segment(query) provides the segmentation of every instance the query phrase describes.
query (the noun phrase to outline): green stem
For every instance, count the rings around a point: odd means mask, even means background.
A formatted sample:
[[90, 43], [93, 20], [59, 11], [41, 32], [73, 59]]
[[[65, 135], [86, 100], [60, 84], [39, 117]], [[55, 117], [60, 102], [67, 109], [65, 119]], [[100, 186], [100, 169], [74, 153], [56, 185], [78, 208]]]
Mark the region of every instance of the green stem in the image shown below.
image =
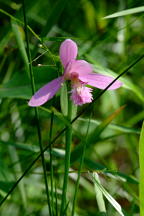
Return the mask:
[[[48, 185], [47, 178], [46, 170], [46, 166], [45, 162], [43, 149], [42, 144], [42, 140], [40, 127], [39, 120], [39, 113], [37, 108], [33, 109], [35, 110], [36, 123], [37, 127], [38, 137], [40, 150], [42, 162], [44, 177], [46, 191], [48, 207], [49, 212], [50, 216], [52, 215], [51, 207], [50, 202], [50, 197]], [[35, 91], [35, 87], [34, 76], [31, 62], [31, 54], [29, 45], [29, 41], [27, 27], [27, 23], [25, 7], [25, 0], [21, 1], [23, 2], [23, 12], [24, 18], [25, 30], [26, 38], [27, 48], [27, 52], [29, 63], [29, 70], [31, 82], [32, 91], [33, 95]]]
[[140, 136], [139, 145], [139, 162], [140, 170], [139, 185], [139, 194], [140, 210], [140, 216], [143, 216], [144, 214], [144, 120], [143, 123]]
[[[66, 142], [65, 159], [65, 171], [64, 175], [63, 188], [62, 198], [61, 207], [60, 215], [63, 216], [63, 213], [65, 209], [66, 205], [66, 197], [68, 182], [68, 178], [70, 163], [70, 155], [71, 149], [72, 133], [72, 128], [73, 127], [69, 126], [66, 131]], [[67, 117], [69, 121], [71, 121], [72, 109], [72, 102], [69, 98], [68, 105], [68, 115]]]
[[57, 189], [56, 180], [55, 183], [55, 216], [58, 216], [58, 202], [57, 193]]
[[50, 173], [51, 187], [51, 197], [52, 211], [54, 215], [54, 196], [53, 181], [53, 166], [52, 161], [53, 161], [52, 146], [52, 141], [51, 143], [52, 139], [52, 132], [53, 124], [54, 114], [52, 111], [51, 117], [50, 128], [49, 139], [49, 143], [50, 147], [49, 145], [50, 155]]
[[[80, 160], [80, 164], [78, 172], [78, 175], [76, 183], [74, 195], [72, 207], [72, 212], [71, 216], [74, 216], [76, 202], [77, 196], [79, 185], [80, 177], [83, 164], [84, 160], [86, 147], [87, 142], [85, 139], [85, 143], [84, 141], [81, 157]], [[88, 134], [90, 122], [91, 116], [90, 114], [88, 125], [86, 135], [86, 139]]]

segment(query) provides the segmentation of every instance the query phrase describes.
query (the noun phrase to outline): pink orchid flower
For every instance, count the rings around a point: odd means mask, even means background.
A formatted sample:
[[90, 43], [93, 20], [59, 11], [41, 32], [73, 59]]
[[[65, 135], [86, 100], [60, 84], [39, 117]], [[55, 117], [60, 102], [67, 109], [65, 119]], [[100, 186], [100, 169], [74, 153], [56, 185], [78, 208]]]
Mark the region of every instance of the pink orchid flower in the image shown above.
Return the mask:
[[[64, 81], [69, 80], [71, 81], [72, 90], [71, 91], [71, 98], [76, 105], [81, 105], [83, 104], [92, 102], [93, 98], [92, 93], [92, 88], [86, 87], [86, 85], [88, 85], [101, 89], [105, 89], [114, 79], [108, 76], [103, 75], [91, 72], [93, 71], [91, 64], [83, 60], [76, 60], [77, 55], [78, 51], [77, 44], [73, 41], [69, 39], [67, 39], [61, 44], [60, 49], [60, 57], [62, 64], [64, 68], [64, 74], [45, 85], [41, 88], [33, 95], [28, 104], [33, 107], [39, 106], [45, 103], [49, 100], [57, 93], [61, 86]], [[115, 81], [107, 90], [111, 90], [119, 88], [122, 84], [120, 81]]]

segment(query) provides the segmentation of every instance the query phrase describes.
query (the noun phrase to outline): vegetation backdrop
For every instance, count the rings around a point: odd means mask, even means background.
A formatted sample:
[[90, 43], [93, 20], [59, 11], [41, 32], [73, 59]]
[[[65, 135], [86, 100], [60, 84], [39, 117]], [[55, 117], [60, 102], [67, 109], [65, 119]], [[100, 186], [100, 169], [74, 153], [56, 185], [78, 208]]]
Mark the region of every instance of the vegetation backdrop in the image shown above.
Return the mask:
[[[62, 196], [62, 191], [64, 168], [65, 142], [63, 128], [71, 126], [66, 117], [67, 109], [67, 96], [66, 85], [64, 85], [54, 98], [36, 110], [28, 106], [28, 101], [32, 95], [32, 89], [30, 72], [33, 72], [35, 88], [36, 90], [58, 76], [62, 70], [59, 55], [59, 49], [61, 42], [68, 38], [73, 40], [79, 45], [79, 59], [84, 59], [93, 65], [93, 71], [116, 78], [119, 74], [123, 73], [120, 80], [124, 85], [115, 91], [103, 91], [94, 88], [93, 95], [98, 98], [89, 106], [73, 107], [73, 118], [79, 115], [72, 125], [71, 162], [69, 172], [69, 178], [67, 194], [67, 202], [64, 215], [71, 215], [74, 194], [79, 168], [81, 164], [80, 179], [75, 205], [75, 216], [87, 216], [102, 215], [115, 216], [119, 215], [132, 216], [144, 215], [144, 185], [143, 181], [144, 163], [144, 130], [142, 124], [144, 117], [144, 63], [143, 59], [144, 53], [144, 9], [143, 2], [139, 0], [103, 0], [99, 1], [95, 0], [30, 0], [21, 1], [15, 0], [0, 0], [0, 21], [1, 25], [0, 38], [0, 167], [0, 216], [34, 216], [59, 215]], [[46, 180], [48, 184], [51, 214], [48, 209], [47, 202], [48, 193], [45, 188]], [[84, 159], [82, 164], [81, 159], [84, 143], [86, 143]], [[43, 170], [45, 166], [46, 178], [44, 178]], [[39, 154], [44, 150], [45, 154]]]

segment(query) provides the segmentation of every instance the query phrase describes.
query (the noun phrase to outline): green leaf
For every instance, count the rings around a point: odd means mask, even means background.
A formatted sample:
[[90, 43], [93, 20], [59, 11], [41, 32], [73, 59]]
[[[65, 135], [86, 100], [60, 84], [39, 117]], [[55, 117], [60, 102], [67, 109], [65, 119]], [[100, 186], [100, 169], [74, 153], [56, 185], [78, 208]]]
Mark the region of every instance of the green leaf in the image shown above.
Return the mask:
[[110, 121], [111, 123], [113, 119], [116, 118], [117, 115], [123, 110], [125, 106], [123, 106], [118, 109], [112, 114], [107, 118], [100, 124], [96, 127], [96, 128], [90, 135], [89, 137], [88, 135], [87, 142], [87, 143], [91, 143], [92, 144], [96, 143], [96, 142], [99, 138], [101, 134], [104, 130], [110, 123]]
[[138, 180], [132, 176], [129, 176], [125, 174], [118, 171], [110, 171], [108, 170], [107, 172], [107, 170], [102, 173], [107, 174], [108, 174], [108, 176], [115, 178], [119, 179], [117, 180], [123, 180], [121, 181], [127, 182], [133, 184], [139, 184]]
[[[114, 124], [112, 123], [108, 125], [107, 128], [112, 130], [116, 132], [126, 133], [135, 134], [140, 134], [140, 130], [139, 129], [123, 126], [116, 124]], [[87, 126], [89, 119], [87, 118], [78, 118], [76, 122], [74, 123], [74, 127], [77, 131], [78, 128], [81, 128], [82, 133], [86, 133], [86, 129], [85, 127]], [[90, 128], [89, 133], [91, 133], [95, 128], [97, 126], [101, 124], [101, 121], [95, 119], [91, 119], [90, 122]]]
[[113, 18], [124, 16], [125, 16], [137, 13], [144, 12], [144, 6], [140, 6], [142, 7], [137, 7], [125, 10], [120, 11], [112, 14], [105, 17], [104, 18], [104, 19]]
[[94, 171], [99, 170], [107, 170], [107, 167], [101, 164], [91, 160], [87, 158], [86, 159], [85, 157], [84, 162], [87, 168], [91, 170], [96, 170]]
[[99, 171], [105, 175], [106, 175], [112, 178], [116, 178], [118, 180], [132, 184], [137, 184], [139, 183], [137, 179], [132, 176], [129, 176], [125, 174], [118, 171], [114, 171], [108, 170], [109, 169], [105, 166], [99, 163], [97, 163], [97, 162], [87, 158], [85, 158], [84, 162], [86, 167], [90, 170], [94, 171], [98, 170], [96, 171]]
[[[20, 72], [16, 72], [13, 76], [11, 80], [1, 86], [0, 91], [0, 98], [8, 97], [9, 98], [15, 98], [28, 99], [32, 96], [30, 81], [27, 74], [22, 71]], [[42, 66], [38, 67], [33, 67], [34, 77], [35, 77], [36, 89], [38, 89], [44, 85], [45, 84], [54, 79], [57, 75], [56, 68], [52, 66]]]
[[14, 182], [12, 181], [8, 182], [4, 181], [0, 181], [0, 190], [1, 190], [7, 193], [11, 188], [13, 186]]
[[64, 115], [53, 107], [52, 106], [51, 110], [47, 108], [40, 106], [39, 108], [42, 110], [47, 111], [45, 112], [52, 113], [53, 112], [55, 116], [57, 116], [61, 122], [63, 122], [66, 126], [70, 127], [72, 125], [70, 123]]
[[99, 186], [99, 189], [109, 202], [117, 211], [121, 216], [125, 216], [124, 215], [122, 211], [122, 209], [118, 202], [109, 194], [101, 184], [101, 183], [98, 182], [97, 177], [97, 173], [93, 173], [92, 177], [93, 175], [94, 185], [95, 183], [98, 188]]
[[[105, 213], [106, 213], [106, 209], [104, 200], [102, 191], [101, 191], [95, 182], [94, 180], [95, 191], [96, 197], [96, 198], [98, 206], [100, 212]], [[101, 184], [100, 179], [97, 173], [93, 174], [98, 183]]]
[[[24, 24], [20, 19], [16, 18], [6, 11], [2, 9], [0, 9], [0, 13], [2, 13], [9, 17], [14, 21], [24, 26]], [[28, 24], [27, 26], [28, 28], [35, 37], [40, 41], [41, 41], [41, 39], [33, 30]]]
[[5, 32], [5, 36], [0, 40], [0, 53], [1, 55], [4, 51], [4, 49], [8, 43], [10, 41], [13, 34], [12, 34], [11, 30], [7, 30], [9, 31]]
[[68, 110], [68, 98], [67, 87], [66, 83], [63, 83], [61, 87], [60, 102], [61, 106], [61, 110], [64, 116], [67, 116]]
[[[22, 143], [10, 141], [6, 141], [8, 142], [0, 140], [0, 144], [4, 146], [14, 146], [18, 149], [26, 151], [33, 152], [33, 156], [35, 152], [36, 153], [39, 153], [39, 149], [38, 145], [31, 145], [26, 143]], [[59, 158], [64, 158], [65, 152], [63, 149], [53, 148], [53, 155]], [[49, 155], [49, 148], [47, 151]]]
[[[100, 125], [96, 127], [94, 131], [87, 137], [87, 141], [86, 141], [87, 143], [86, 148], [87, 148], [96, 143], [99, 139], [101, 134], [104, 130], [111, 122], [114, 118], [116, 118], [117, 114], [118, 116], [119, 114], [124, 108], [124, 106], [123, 106], [118, 109], [112, 114], [105, 119]], [[75, 148], [71, 154], [71, 161], [72, 163], [77, 160], [78, 160], [82, 152], [83, 146], [83, 142], [85, 142], [85, 140], [83, 136], [81, 138], [82, 142]]]
[[140, 216], [143, 216], [144, 214], [144, 121], [143, 123], [140, 136], [139, 145], [139, 156], [140, 172], [140, 181], [139, 190], [140, 206]]
[[25, 47], [24, 42], [24, 33], [23, 28], [20, 27], [16, 22], [12, 20], [11, 22], [12, 26], [12, 29], [16, 38], [16, 40], [18, 44], [19, 49], [22, 57], [25, 64], [27, 73], [29, 74], [29, 63]]

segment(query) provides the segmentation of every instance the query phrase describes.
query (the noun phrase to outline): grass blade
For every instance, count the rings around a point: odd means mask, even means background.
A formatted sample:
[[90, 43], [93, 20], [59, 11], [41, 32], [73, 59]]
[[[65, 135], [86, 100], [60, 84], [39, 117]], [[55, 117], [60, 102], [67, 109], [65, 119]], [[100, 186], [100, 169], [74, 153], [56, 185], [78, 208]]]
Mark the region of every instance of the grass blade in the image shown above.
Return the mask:
[[139, 190], [140, 206], [140, 216], [143, 216], [144, 214], [144, 121], [142, 127], [142, 128], [140, 136], [139, 145], [139, 156], [140, 172], [140, 181]]
[[97, 175], [98, 174], [94, 173], [93, 174], [94, 185], [95, 183], [96, 185], [106, 198], [117, 211], [121, 216], [125, 216], [124, 215], [122, 211], [122, 208], [121, 207], [117, 202], [105, 189], [98, 181], [97, 179]]
[[63, 83], [63, 84], [60, 91], [61, 91], [60, 98], [60, 100], [61, 110], [64, 116], [67, 116], [68, 110], [68, 96], [66, 83]]
[[[96, 199], [98, 204], [99, 210], [101, 213], [106, 213], [106, 209], [104, 200], [103, 195], [103, 194], [97, 185], [97, 183], [96, 185], [94, 181], [94, 185], [96, 194]], [[100, 181], [99, 177], [97, 173], [95, 173], [95, 178], [99, 184], [101, 184]]]
[[77, 146], [73, 151], [71, 155], [71, 161], [72, 163], [77, 160], [80, 156], [82, 152], [83, 147], [83, 143], [86, 142], [87, 142], [87, 143], [86, 147], [90, 147], [90, 145], [95, 144], [98, 140], [100, 136], [100, 135], [104, 130], [112, 121], [124, 108], [124, 106], [122, 106], [109, 116], [100, 124], [99, 124], [87, 139], [87, 141], [85, 141], [82, 137], [82, 143]]
[[[21, 20], [16, 18], [12, 15], [6, 11], [2, 9], [0, 9], [0, 13], [2, 13], [9, 17], [14, 21], [24, 26], [24, 24]], [[36, 38], [40, 41], [41, 41], [41, 39], [33, 30], [28, 24], [27, 27]]]
[[12, 20], [11, 22], [12, 24], [12, 28], [16, 38], [18, 44], [19, 50], [20, 48], [21, 55], [25, 64], [27, 73], [29, 74], [29, 63], [27, 55], [25, 48], [23, 37], [25, 35], [22, 35], [22, 33], [24, 34], [23, 29], [19, 26], [18, 25], [15, 21]]
[[114, 18], [118, 17], [125, 16], [137, 13], [144, 12], [144, 6], [140, 6], [142, 7], [137, 7], [125, 10], [120, 11], [112, 14], [105, 17], [103, 18], [105, 19]]

